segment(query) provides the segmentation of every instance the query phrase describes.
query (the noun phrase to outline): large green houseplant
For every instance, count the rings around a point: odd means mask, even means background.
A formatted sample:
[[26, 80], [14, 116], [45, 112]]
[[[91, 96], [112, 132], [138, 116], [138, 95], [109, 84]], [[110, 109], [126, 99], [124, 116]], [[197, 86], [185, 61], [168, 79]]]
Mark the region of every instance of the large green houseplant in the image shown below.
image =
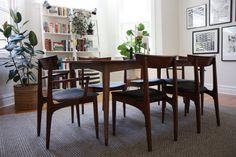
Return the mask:
[[[16, 109], [25, 109], [30, 108], [30, 105], [27, 106], [27, 100], [32, 101], [36, 98], [30, 98], [30, 93], [34, 93], [34, 96], [37, 96], [37, 87], [34, 83], [36, 82], [36, 76], [34, 72], [37, 70], [37, 54], [44, 54], [44, 52], [40, 50], [35, 50], [35, 46], [39, 43], [38, 42], [36, 34], [32, 31], [24, 30], [24, 26], [30, 21], [22, 22], [22, 17], [20, 13], [16, 11], [10, 10], [10, 14], [13, 24], [10, 24], [6, 21], [0, 29], [1, 34], [2, 33], [5, 38], [0, 41], [6, 43], [5, 48], [1, 48], [9, 52], [9, 60], [1, 65], [9, 68], [8, 81], [12, 80], [17, 83], [14, 87], [15, 101], [15, 105]], [[18, 96], [21, 101], [24, 99], [24, 107], [17, 106], [18, 102]], [[15, 92], [23, 90], [23, 94]], [[25, 91], [29, 91], [27, 95]], [[32, 89], [35, 91], [30, 91]]]
[[136, 27], [135, 25], [135, 30], [131, 29], [126, 31], [126, 37], [127, 41], [119, 45], [117, 48], [120, 52], [121, 55], [127, 58], [133, 59], [133, 54], [138, 53], [144, 53], [145, 51], [149, 51], [148, 42], [149, 33], [145, 30], [145, 26], [143, 23], [139, 23]]

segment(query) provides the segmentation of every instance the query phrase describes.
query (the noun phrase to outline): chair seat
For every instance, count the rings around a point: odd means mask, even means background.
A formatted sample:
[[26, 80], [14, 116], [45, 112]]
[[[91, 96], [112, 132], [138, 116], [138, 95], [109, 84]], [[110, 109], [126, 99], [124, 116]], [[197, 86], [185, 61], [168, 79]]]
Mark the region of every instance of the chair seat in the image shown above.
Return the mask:
[[[149, 81], [149, 86], [159, 85], [163, 83], [163, 80], [161, 79], [152, 79], [150, 80]], [[137, 80], [134, 80], [130, 81], [130, 85], [131, 84], [139, 86], [143, 85], [143, 80], [141, 79]]]
[[[184, 82], [178, 83], [178, 91], [183, 92], [187, 92], [194, 93], [195, 91], [195, 84], [192, 80], [192, 82]], [[201, 86], [200, 89], [200, 93], [203, 93], [207, 91], [208, 90], [205, 86]]]
[[[84, 96], [84, 91], [83, 89], [73, 88], [69, 88], [71, 89], [66, 89], [53, 92], [53, 100], [55, 100], [59, 102], [70, 101], [72, 101], [80, 99], [84, 97], [83, 94]], [[88, 93], [87, 97], [95, 97], [99, 94], [95, 93]]]
[[[144, 101], [144, 93], [142, 89], [136, 89], [138, 90], [133, 90], [116, 92], [112, 92], [112, 95], [115, 96], [120, 96], [124, 97], [128, 99], [129, 98], [136, 99], [138, 101]], [[150, 102], [158, 101], [158, 100], [162, 99], [167, 98], [167, 95], [163, 92], [150, 88], [149, 89]]]
[[[191, 80], [179, 79], [177, 79], [177, 83], [191, 83], [189, 82], [193, 83], [195, 81]], [[167, 84], [173, 84], [173, 79], [163, 79], [163, 81]]]
[[[111, 90], [120, 89], [124, 87], [125, 85], [125, 83], [119, 82], [111, 82], [109, 88]], [[99, 84], [93, 84], [87, 86], [90, 88], [102, 89], [101, 90], [103, 89], [103, 84], [101, 83], [97, 83]]]

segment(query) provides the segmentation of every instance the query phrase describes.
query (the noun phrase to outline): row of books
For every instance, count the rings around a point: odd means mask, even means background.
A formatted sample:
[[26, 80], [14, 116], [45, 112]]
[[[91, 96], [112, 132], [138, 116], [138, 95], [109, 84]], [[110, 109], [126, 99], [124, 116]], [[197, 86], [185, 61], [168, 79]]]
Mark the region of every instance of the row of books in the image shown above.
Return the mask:
[[48, 10], [48, 14], [62, 16], [69, 16], [73, 15], [73, 9], [64, 7], [57, 7], [53, 6], [49, 9]]
[[43, 28], [45, 32], [56, 33], [70, 33], [70, 26], [69, 24], [55, 23], [51, 23], [53, 22], [48, 23], [46, 20], [43, 25]]
[[[59, 69], [64, 70], [69, 70], [69, 63], [65, 63], [61, 62], [60, 64], [59, 62]], [[60, 61], [71, 61], [74, 59], [70, 57], [65, 57], [67, 58], [59, 58]]]
[[53, 39], [45, 39], [45, 47], [46, 51], [73, 51], [73, 44], [72, 46], [73, 42], [70, 40], [61, 40], [60, 42], [54, 41], [51, 40]]

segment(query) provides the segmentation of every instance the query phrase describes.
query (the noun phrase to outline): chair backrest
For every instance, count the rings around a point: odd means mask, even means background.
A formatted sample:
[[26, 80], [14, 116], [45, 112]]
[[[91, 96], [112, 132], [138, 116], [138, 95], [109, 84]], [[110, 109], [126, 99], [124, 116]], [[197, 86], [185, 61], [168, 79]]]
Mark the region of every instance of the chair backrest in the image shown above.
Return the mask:
[[54, 56], [44, 57], [46, 58], [40, 58], [38, 64], [38, 98], [42, 98], [43, 97], [42, 84], [42, 78], [43, 80], [42, 72], [43, 70], [47, 70], [48, 71], [47, 78], [47, 93], [48, 93], [47, 97], [52, 97], [52, 92], [51, 92], [53, 87], [52, 82], [53, 78], [52, 73], [53, 75], [53, 70], [55, 70], [59, 69], [58, 58], [55, 54]]
[[[179, 70], [181, 74], [181, 79], [185, 79], [185, 70], [184, 66], [180, 66], [176, 68], [178, 72]], [[170, 78], [169, 71], [173, 70], [171, 69], [173, 68], [166, 68], [166, 74], [167, 78]], [[187, 56], [178, 56], [178, 60], [187, 60], [188, 59]]]
[[[148, 85], [148, 69], [150, 68], [154, 68], [159, 69], [166, 68], [170, 67], [173, 68], [173, 88], [173, 97], [175, 102], [177, 103], [177, 80], [176, 63], [176, 56], [167, 56], [149, 55], [137, 54], [135, 55], [137, 62], [139, 62], [141, 66], [142, 64], [142, 68], [143, 74], [144, 84], [143, 88], [145, 93], [148, 93], [147, 95], [149, 95], [148, 91], [149, 86]], [[148, 101], [149, 103], [149, 100], [145, 100]], [[150, 98], [145, 98], [148, 99]]]
[[[213, 90], [217, 92], [217, 75], [216, 64], [216, 60], [215, 56], [202, 56], [192, 55], [188, 55], [188, 60], [194, 67], [194, 76], [195, 84], [198, 84], [199, 80], [202, 87], [204, 84], [204, 68], [208, 66], [212, 66], [213, 85]], [[200, 69], [200, 77], [198, 72]], [[200, 87], [196, 87], [198, 88]], [[196, 89], [198, 90], [200, 89]]]

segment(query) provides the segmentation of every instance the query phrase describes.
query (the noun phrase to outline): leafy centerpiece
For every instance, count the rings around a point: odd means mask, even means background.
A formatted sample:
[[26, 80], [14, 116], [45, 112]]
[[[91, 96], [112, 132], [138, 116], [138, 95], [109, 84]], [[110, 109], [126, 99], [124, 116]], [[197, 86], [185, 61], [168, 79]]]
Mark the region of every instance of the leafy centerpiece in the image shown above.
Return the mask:
[[145, 29], [145, 27], [143, 23], [141, 23], [137, 25], [139, 26], [135, 26], [135, 30], [129, 29], [131, 30], [127, 30], [126, 35], [126, 39], [128, 40], [117, 47], [117, 48], [120, 52], [120, 54], [126, 57], [131, 59], [133, 58], [133, 54], [138, 53], [142, 53], [149, 52], [148, 41], [149, 34]]

